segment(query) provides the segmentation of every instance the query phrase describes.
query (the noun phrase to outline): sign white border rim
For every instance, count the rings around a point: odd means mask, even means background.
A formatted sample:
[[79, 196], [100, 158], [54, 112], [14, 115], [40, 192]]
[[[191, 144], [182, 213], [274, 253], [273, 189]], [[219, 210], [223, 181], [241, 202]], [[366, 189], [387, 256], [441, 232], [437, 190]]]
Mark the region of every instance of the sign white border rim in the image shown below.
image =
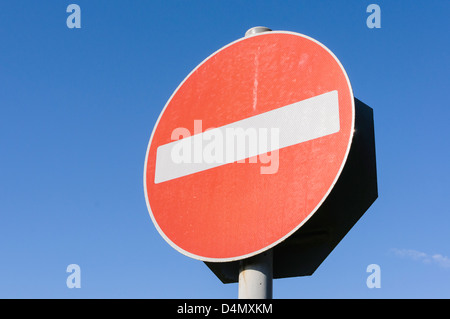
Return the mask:
[[[335, 185], [341, 174], [346, 163], [353, 139], [355, 119], [355, 110], [353, 90], [347, 74], [341, 63], [334, 53], [324, 45], [318, 41], [308, 36], [296, 32], [286, 31], [271, 31], [253, 35], [250, 37], [243, 37], [232, 42], [224, 46], [213, 53], [206, 58], [191, 71], [178, 86], [167, 101], [154, 126], [152, 132], [148, 145], [145, 158], [143, 179], [145, 199], [148, 211], [154, 225], [159, 233], [169, 245], [179, 252], [189, 257], [206, 262], [230, 262], [245, 259], [262, 253], [274, 247], [289, 237], [293, 234], [310, 219], [323, 203]], [[147, 165], [149, 152], [155, 131], [163, 114], [175, 95], [181, 87], [193, 73], [211, 58], [223, 50], [237, 43], [253, 37], [269, 35], [270, 34], [288, 34], [303, 37], [317, 44], [327, 51], [336, 61], [344, 74], [350, 91], [352, 107], [352, 114], [351, 133], [345, 155], [340, 168], [328, 190], [317, 205], [299, 225], [275, 242], [259, 250], [240, 256], [224, 258], [214, 258], [201, 256], [188, 252], [177, 245], [168, 238], [159, 226], [154, 216], [149, 203], [146, 179]]]

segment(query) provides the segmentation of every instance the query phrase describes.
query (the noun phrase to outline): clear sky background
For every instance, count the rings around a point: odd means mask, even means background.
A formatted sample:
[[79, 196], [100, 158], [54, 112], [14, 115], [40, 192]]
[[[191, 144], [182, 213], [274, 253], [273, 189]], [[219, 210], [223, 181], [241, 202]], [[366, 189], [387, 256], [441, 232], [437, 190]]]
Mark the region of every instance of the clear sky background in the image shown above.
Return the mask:
[[[237, 298], [238, 284], [223, 285], [203, 263], [178, 253], [163, 240], [153, 225], [146, 206], [142, 182], [146, 149], [154, 125], [166, 101], [189, 72], [206, 57], [223, 46], [244, 36], [245, 30], [262, 24], [274, 30], [294, 31], [315, 38], [334, 52], [347, 71], [355, 96], [374, 109], [379, 198], [312, 276], [274, 280], [274, 298], [450, 298], [450, 233], [449, 184], [450, 28], [450, 1], [302, 1], [298, 0], [256, 1], [115, 1], [83, 0], [19, 1], [5, 0], [0, 2], [0, 298]], [[81, 6], [81, 29], [68, 29], [66, 8], [71, 2]], [[368, 29], [366, 7], [373, 2], [381, 7], [381, 29]], [[66, 288], [67, 266], [74, 263], [81, 267], [81, 288]], [[366, 284], [368, 264], [378, 264], [381, 268], [381, 288], [369, 289]]]

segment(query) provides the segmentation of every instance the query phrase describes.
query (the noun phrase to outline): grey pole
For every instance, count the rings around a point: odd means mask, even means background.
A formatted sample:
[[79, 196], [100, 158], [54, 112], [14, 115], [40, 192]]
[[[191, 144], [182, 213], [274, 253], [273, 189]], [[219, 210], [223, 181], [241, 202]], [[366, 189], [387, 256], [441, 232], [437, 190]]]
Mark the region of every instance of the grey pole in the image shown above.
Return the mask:
[[272, 299], [273, 293], [273, 254], [271, 249], [267, 251], [255, 256], [240, 261], [239, 283], [238, 299]]
[[[272, 299], [273, 293], [273, 253], [271, 249], [260, 254], [240, 261], [238, 297], [240, 299]], [[259, 26], [249, 29], [245, 34], [245, 38], [263, 32], [272, 31], [268, 28]]]

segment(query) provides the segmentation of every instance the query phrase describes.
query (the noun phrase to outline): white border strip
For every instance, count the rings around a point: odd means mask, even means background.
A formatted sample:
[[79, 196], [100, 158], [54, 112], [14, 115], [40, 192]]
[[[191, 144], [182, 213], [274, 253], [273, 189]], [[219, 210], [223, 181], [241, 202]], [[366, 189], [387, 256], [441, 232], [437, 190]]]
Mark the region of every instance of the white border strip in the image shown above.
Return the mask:
[[[335, 90], [260, 114], [217, 128], [212, 129], [205, 132], [184, 138], [158, 147], [157, 152], [155, 170], [155, 184], [175, 179], [259, 155], [335, 133], [339, 131], [339, 115], [338, 92]], [[207, 161], [202, 155], [206, 147], [211, 145], [216, 149], [220, 148], [221, 155], [218, 161]], [[173, 153], [179, 150], [189, 150], [187, 161], [175, 161]], [[273, 128], [277, 129], [277, 136], [266, 136], [271, 134]], [[195, 162], [193, 157], [197, 157], [200, 161]], [[266, 143], [258, 143], [265, 138]], [[212, 137], [216, 137], [213, 141], [209, 141]], [[195, 156], [193, 152], [200, 153]]]

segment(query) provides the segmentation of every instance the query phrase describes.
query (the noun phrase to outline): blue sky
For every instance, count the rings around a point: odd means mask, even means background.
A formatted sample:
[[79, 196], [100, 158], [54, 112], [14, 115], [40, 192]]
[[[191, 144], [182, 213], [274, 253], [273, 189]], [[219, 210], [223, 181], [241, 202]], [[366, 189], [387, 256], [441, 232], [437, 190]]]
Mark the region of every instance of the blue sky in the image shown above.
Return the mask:
[[[450, 170], [448, 165], [450, 80], [449, 1], [264, 1], [67, 1], [46, 1], [1, 1], [0, 9], [0, 298], [237, 298], [237, 284], [223, 285], [203, 263], [180, 254], [167, 244], [154, 227], [147, 211], [142, 183], [145, 153], [152, 129], [166, 101], [189, 72], [206, 57], [223, 46], [242, 37], [247, 29], [257, 25], [305, 34], [318, 40], [335, 53], [347, 71], [355, 96], [374, 109], [379, 198], [312, 276], [274, 280], [274, 298], [450, 298], [450, 214], [448, 200]], [[68, 29], [66, 8], [72, 2], [81, 7], [81, 29]], [[381, 7], [381, 29], [368, 29], [366, 8], [373, 2]], [[68, 289], [66, 266], [77, 263], [81, 269], [81, 288]], [[381, 288], [368, 289], [366, 267], [377, 263], [381, 270]]]

